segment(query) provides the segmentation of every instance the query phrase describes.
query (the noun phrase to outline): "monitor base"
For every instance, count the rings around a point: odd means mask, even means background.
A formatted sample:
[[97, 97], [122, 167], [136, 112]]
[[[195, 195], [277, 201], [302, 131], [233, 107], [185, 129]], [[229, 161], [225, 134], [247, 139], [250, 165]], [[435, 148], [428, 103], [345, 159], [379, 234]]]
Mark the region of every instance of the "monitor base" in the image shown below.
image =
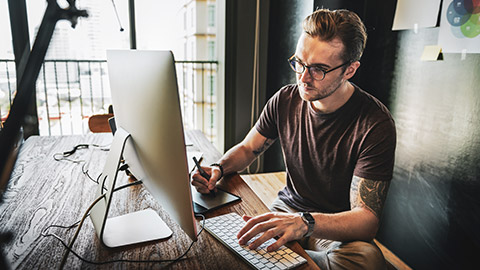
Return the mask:
[[119, 247], [138, 243], [164, 239], [169, 237], [173, 234], [170, 229], [154, 210], [148, 209], [139, 211], [107, 219], [104, 230], [102, 242], [108, 247]]

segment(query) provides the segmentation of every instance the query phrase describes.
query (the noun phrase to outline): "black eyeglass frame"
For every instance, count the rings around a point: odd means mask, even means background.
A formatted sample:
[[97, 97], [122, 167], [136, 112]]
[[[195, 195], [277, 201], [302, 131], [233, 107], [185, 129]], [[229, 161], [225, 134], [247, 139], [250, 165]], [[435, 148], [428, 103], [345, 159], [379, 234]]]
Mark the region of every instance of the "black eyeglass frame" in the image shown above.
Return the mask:
[[[312, 66], [308, 66], [303, 63], [299, 61], [295, 58], [295, 55], [286, 60], [288, 61], [290, 66], [295, 73], [299, 74], [303, 74], [305, 71], [305, 69], [307, 69], [309, 73], [309, 74], [314, 80], [321, 81], [324, 79], [326, 74], [339, 68], [348, 64], [350, 64], [353, 62], [350, 60], [336, 67], [332, 68], [328, 70], [321, 70], [323, 74], [322, 78], [320, 79], [315, 78], [311, 73], [310, 70], [310, 68], [314, 67], [318, 67], [314, 65]], [[295, 65], [296, 67], [295, 63], [297, 63], [301, 65], [303, 67], [301, 71], [297, 71]]]

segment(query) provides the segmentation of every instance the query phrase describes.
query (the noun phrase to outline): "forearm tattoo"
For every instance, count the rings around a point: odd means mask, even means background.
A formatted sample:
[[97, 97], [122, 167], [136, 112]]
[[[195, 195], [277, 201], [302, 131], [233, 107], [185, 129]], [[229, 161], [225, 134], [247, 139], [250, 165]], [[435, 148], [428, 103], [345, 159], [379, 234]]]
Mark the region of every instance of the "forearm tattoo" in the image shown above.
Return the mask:
[[267, 138], [262, 146], [257, 149], [256, 148], [253, 152], [253, 154], [257, 157], [270, 147], [275, 141], [274, 139], [269, 139]]
[[376, 181], [358, 177], [353, 175], [350, 192], [350, 197], [351, 209], [358, 207], [364, 207], [368, 209], [373, 213], [379, 218], [381, 214], [386, 198], [390, 182], [391, 181]]

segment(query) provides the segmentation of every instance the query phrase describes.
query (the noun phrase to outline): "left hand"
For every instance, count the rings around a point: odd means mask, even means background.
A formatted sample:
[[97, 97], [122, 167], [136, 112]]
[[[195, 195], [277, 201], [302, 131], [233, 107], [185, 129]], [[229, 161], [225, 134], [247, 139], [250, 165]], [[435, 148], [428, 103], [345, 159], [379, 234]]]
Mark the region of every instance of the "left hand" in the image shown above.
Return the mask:
[[220, 170], [216, 167], [203, 167], [202, 165], [203, 170], [210, 176], [206, 178], [199, 172], [198, 168], [193, 172], [192, 177], [191, 183], [196, 189], [199, 193], [206, 194], [210, 194], [212, 191], [215, 192], [217, 191], [216, 184], [220, 179], [219, 179], [221, 175]]
[[279, 237], [276, 242], [267, 247], [268, 252], [274, 251], [276, 250], [286, 243], [293, 240], [301, 239], [308, 229], [298, 213], [285, 213], [271, 212], [254, 217], [244, 215], [242, 218], [248, 223], [241, 229], [237, 235], [240, 245], [244, 245], [248, 243], [248, 241], [258, 234], [263, 233], [263, 234], [247, 246], [251, 249], [255, 249], [268, 240], [275, 237]]

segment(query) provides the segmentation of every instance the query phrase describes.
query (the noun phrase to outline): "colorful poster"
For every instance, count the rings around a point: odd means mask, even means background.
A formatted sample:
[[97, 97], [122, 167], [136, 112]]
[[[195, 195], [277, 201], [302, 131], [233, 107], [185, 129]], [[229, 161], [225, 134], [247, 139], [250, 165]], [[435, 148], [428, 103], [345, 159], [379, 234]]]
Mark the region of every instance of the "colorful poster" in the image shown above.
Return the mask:
[[439, 38], [438, 43], [442, 48], [442, 52], [447, 53], [480, 53], [480, 0], [443, 0]]

